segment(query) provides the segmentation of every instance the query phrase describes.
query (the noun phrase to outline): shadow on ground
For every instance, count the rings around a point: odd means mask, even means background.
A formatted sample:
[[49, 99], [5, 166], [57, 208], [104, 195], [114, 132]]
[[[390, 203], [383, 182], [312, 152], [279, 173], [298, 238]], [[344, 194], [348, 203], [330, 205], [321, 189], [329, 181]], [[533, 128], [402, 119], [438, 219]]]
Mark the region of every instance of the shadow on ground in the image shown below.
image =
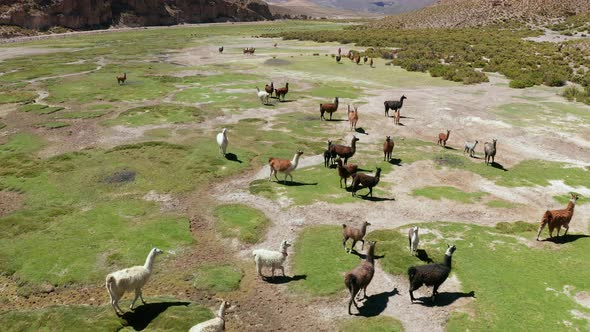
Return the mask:
[[170, 307], [177, 306], [188, 306], [191, 302], [161, 302], [157, 303], [149, 303], [142, 305], [138, 307], [133, 311], [126, 312], [120, 317], [127, 322], [127, 325], [133, 327], [134, 330], [139, 331], [143, 330], [156, 318]]

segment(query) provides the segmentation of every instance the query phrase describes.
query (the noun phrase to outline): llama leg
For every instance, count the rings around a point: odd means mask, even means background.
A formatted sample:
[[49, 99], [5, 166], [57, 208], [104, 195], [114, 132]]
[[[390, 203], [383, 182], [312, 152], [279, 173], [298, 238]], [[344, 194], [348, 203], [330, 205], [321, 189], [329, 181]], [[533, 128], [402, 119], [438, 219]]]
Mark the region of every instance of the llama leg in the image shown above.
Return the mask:
[[412, 303], [416, 300], [415, 299], [413, 295], [414, 287], [413, 289], [412, 285], [410, 285], [409, 293], [410, 295], [411, 301]]
[[261, 272], [261, 267], [258, 260], [256, 260], [256, 268], [258, 275], [262, 278], [263, 276]]
[[134, 306], [135, 303], [139, 296], [139, 293], [137, 289], [135, 291], [135, 296], [130, 306], [130, 309], [133, 310]]
[[432, 297], [431, 299], [433, 303], [435, 302], [435, 298], [438, 293], [437, 291], [438, 287], [438, 286], [435, 285], [433, 289]]
[[280, 268], [282, 272], [282, 276], [284, 277], [285, 276], [284, 267], [282, 266], [280, 266]]
[[277, 182], [280, 182], [277, 176], [277, 172], [275, 169], [274, 174], [275, 178]]
[[346, 245], [346, 242], [348, 239], [346, 236], [343, 240], [342, 244], [344, 249], [346, 250], [344, 251], [347, 251], [346, 247], [345, 243]]
[[363, 290], [364, 290], [364, 295], [363, 299], [366, 299], [367, 297], [366, 290], [368, 286], [369, 285], [366, 285]]
[[365, 243], [364, 239], [359, 240], [362, 242], [362, 246], [361, 250], [364, 250], [364, 243]]
[[561, 226], [558, 226], [557, 229], [557, 235], [555, 236], [559, 237], [560, 232], [561, 228]]
[[146, 302], [143, 298], [142, 296], [142, 292], [141, 289], [138, 289], [137, 291], [136, 289], [136, 293], [138, 291], [139, 293], [139, 297], [143, 304], [144, 304], [145, 306]]
[[553, 234], [554, 226], [553, 228], [550, 224], [549, 226], [549, 230], [550, 238], [553, 238], [552, 232]]
[[274, 277], [275, 269], [274, 264], [271, 269], [273, 270], [271, 270], [272, 274], [272, 278], [274, 279]]
[[350, 250], [349, 253], [352, 253], [352, 250], [354, 250], [354, 248], [357, 242], [357, 240], [353, 240], [353, 242]]
[[569, 229], [569, 225], [567, 224], [564, 225], [565, 231], [563, 235], [564, 237], [566, 236]]
[[545, 223], [542, 223], [539, 228], [538, 230], [537, 239], [538, 241], [539, 239], [539, 237], [541, 233], [545, 226]]

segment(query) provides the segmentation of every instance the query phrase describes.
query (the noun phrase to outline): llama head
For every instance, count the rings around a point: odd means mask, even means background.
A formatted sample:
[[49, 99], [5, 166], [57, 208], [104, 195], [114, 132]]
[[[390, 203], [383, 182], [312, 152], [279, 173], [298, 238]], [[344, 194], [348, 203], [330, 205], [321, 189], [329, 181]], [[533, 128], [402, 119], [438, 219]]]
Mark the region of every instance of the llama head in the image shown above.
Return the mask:
[[381, 168], [377, 167], [376, 168], [376, 174], [381, 174], [379, 173], [383, 170]]
[[575, 204], [578, 199], [579, 199], [579, 195], [574, 193], [571, 193], [571, 199], [570, 201]]
[[155, 255], [161, 254], [164, 252], [160, 249], [155, 247], [151, 250], [153, 251]]
[[281, 243], [281, 248], [285, 249], [291, 246], [291, 242], [290, 244], [287, 240], [283, 240]]
[[403, 94], [400, 100], [403, 100], [408, 98], [404, 95]]
[[296, 152], [297, 156], [301, 156], [303, 153], [303, 151], [299, 150]]
[[452, 255], [455, 251], [456, 250], [456, 246], [454, 245], [450, 246], [452, 245], [447, 244], [447, 248], [448, 247], [445, 254], [447, 256], [452, 256]]
[[222, 130], [222, 134], [223, 132], [224, 134], [227, 132], [227, 128], [223, 128]]
[[337, 164], [341, 167], [343, 166], [343, 163], [341, 159], [339, 158], [336, 159]]
[[360, 141], [358, 140], [360, 139], [355, 136], [353, 136], [353, 142]]
[[419, 227], [417, 226], [413, 226], [412, 228], [412, 232], [417, 234], [419, 230]]
[[372, 224], [366, 221], [362, 224], [365, 226], [369, 226]]

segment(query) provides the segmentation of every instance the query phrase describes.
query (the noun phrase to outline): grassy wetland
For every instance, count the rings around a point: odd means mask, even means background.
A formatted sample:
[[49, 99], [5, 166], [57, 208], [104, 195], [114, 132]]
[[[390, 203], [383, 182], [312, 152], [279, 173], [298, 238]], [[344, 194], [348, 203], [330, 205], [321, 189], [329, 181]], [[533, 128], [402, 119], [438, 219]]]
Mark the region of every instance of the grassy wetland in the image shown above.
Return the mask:
[[[590, 198], [588, 72], [582, 63], [588, 52], [568, 41], [560, 54], [555, 43], [528, 41], [543, 32], [530, 29], [403, 30], [393, 35], [340, 22], [318, 21], [286, 21], [141, 29], [53, 38], [0, 46], [0, 264], [0, 326], [11, 331], [125, 330], [180, 331], [213, 317], [222, 298], [230, 302], [225, 328], [231, 332], [267, 329], [363, 331], [586, 330], [590, 323], [590, 273], [584, 258], [589, 249]], [[348, 293], [341, 277], [365, 257], [359, 242], [351, 255], [342, 248], [342, 223], [358, 227], [369, 220], [367, 239], [377, 240], [376, 274], [358, 316], [347, 315]], [[112, 310], [104, 284], [107, 273], [142, 263], [152, 246], [163, 250], [142, 295], [148, 303], [128, 311], [133, 294], [127, 293], [120, 302], [126, 313], [118, 318]], [[336, 168], [324, 166], [323, 154], [329, 140], [348, 146], [354, 134], [359, 140], [350, 163], [371, 176], [381, 167], [381, 179], [370, 198], [364, 188], [353, 198], [350, 188], [341, 188]], [[446, 243], [457, 245], [451, 275], [440, 289], [440, 303], [429, 304], [430, 289], [424, 287], [414, 293], [421, 303], [409, 303], [407, 267], [443, 260]], [[571, 191], [581, 195], [567, 236], [535, 242], [538, 223], [546, 209], [564, 209]], [[291, 240], [284, 276], [260, 279], [256, 273], [251, 251], [260, 248], [276, 250], [283, 239]], [[292, 159], [297, 149], [304, 152], [292, 181], [269, 179], [268, 158]], [[276, 88], [290, 84], [285, 100], [262, 104], [255, 91], [272, 82]], [[399, 127], [383, 114], [383, 101], [397, 100], [405, 94]], [[408, 254], [407, 231], [412, 224], [421, 226], [419, 255]], [[367, 54], [375, 65], [334, 59], [339, 49]], [[331, 121], [320, 121], [319, 103], [331, 103], [336, 96], [341, 102]], [[495, 163], [485, 165], [483, 143], [498, 139]], [[224, 128], [228, 129], [229, 148], [222, 157], [214, 138]], [[356, 131], [349, 129], [347, 106], [358, 106], [359, 120]], [[384, 160], [382, 148], [386, 135], [396, 142], [391, 160]], [[463, 153], [465, 141], [478, 140], [474, 159]], [[573, 19], [555, 30], [582, 29], [587, 26]], [[451, 130], [447, 148], [437, 145], [437, 134]], [[399, 48], [396, 59], [381, 59], [382, 55]], [[245, 47], [256, 47], [254, 55], [242, 54]], [[117, 75], [128, 74], [124, 84], [117, 84]], [[29, 54], [36, 48], [49, 49], [45, 54]]]

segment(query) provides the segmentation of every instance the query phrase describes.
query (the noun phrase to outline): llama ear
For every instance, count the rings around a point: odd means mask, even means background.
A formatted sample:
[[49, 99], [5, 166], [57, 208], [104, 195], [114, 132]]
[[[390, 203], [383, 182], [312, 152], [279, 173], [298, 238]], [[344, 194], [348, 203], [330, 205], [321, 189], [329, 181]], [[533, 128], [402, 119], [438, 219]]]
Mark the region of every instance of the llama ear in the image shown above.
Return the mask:
[[447, 247], [450, 248], [451, 247], [447, 242]]

